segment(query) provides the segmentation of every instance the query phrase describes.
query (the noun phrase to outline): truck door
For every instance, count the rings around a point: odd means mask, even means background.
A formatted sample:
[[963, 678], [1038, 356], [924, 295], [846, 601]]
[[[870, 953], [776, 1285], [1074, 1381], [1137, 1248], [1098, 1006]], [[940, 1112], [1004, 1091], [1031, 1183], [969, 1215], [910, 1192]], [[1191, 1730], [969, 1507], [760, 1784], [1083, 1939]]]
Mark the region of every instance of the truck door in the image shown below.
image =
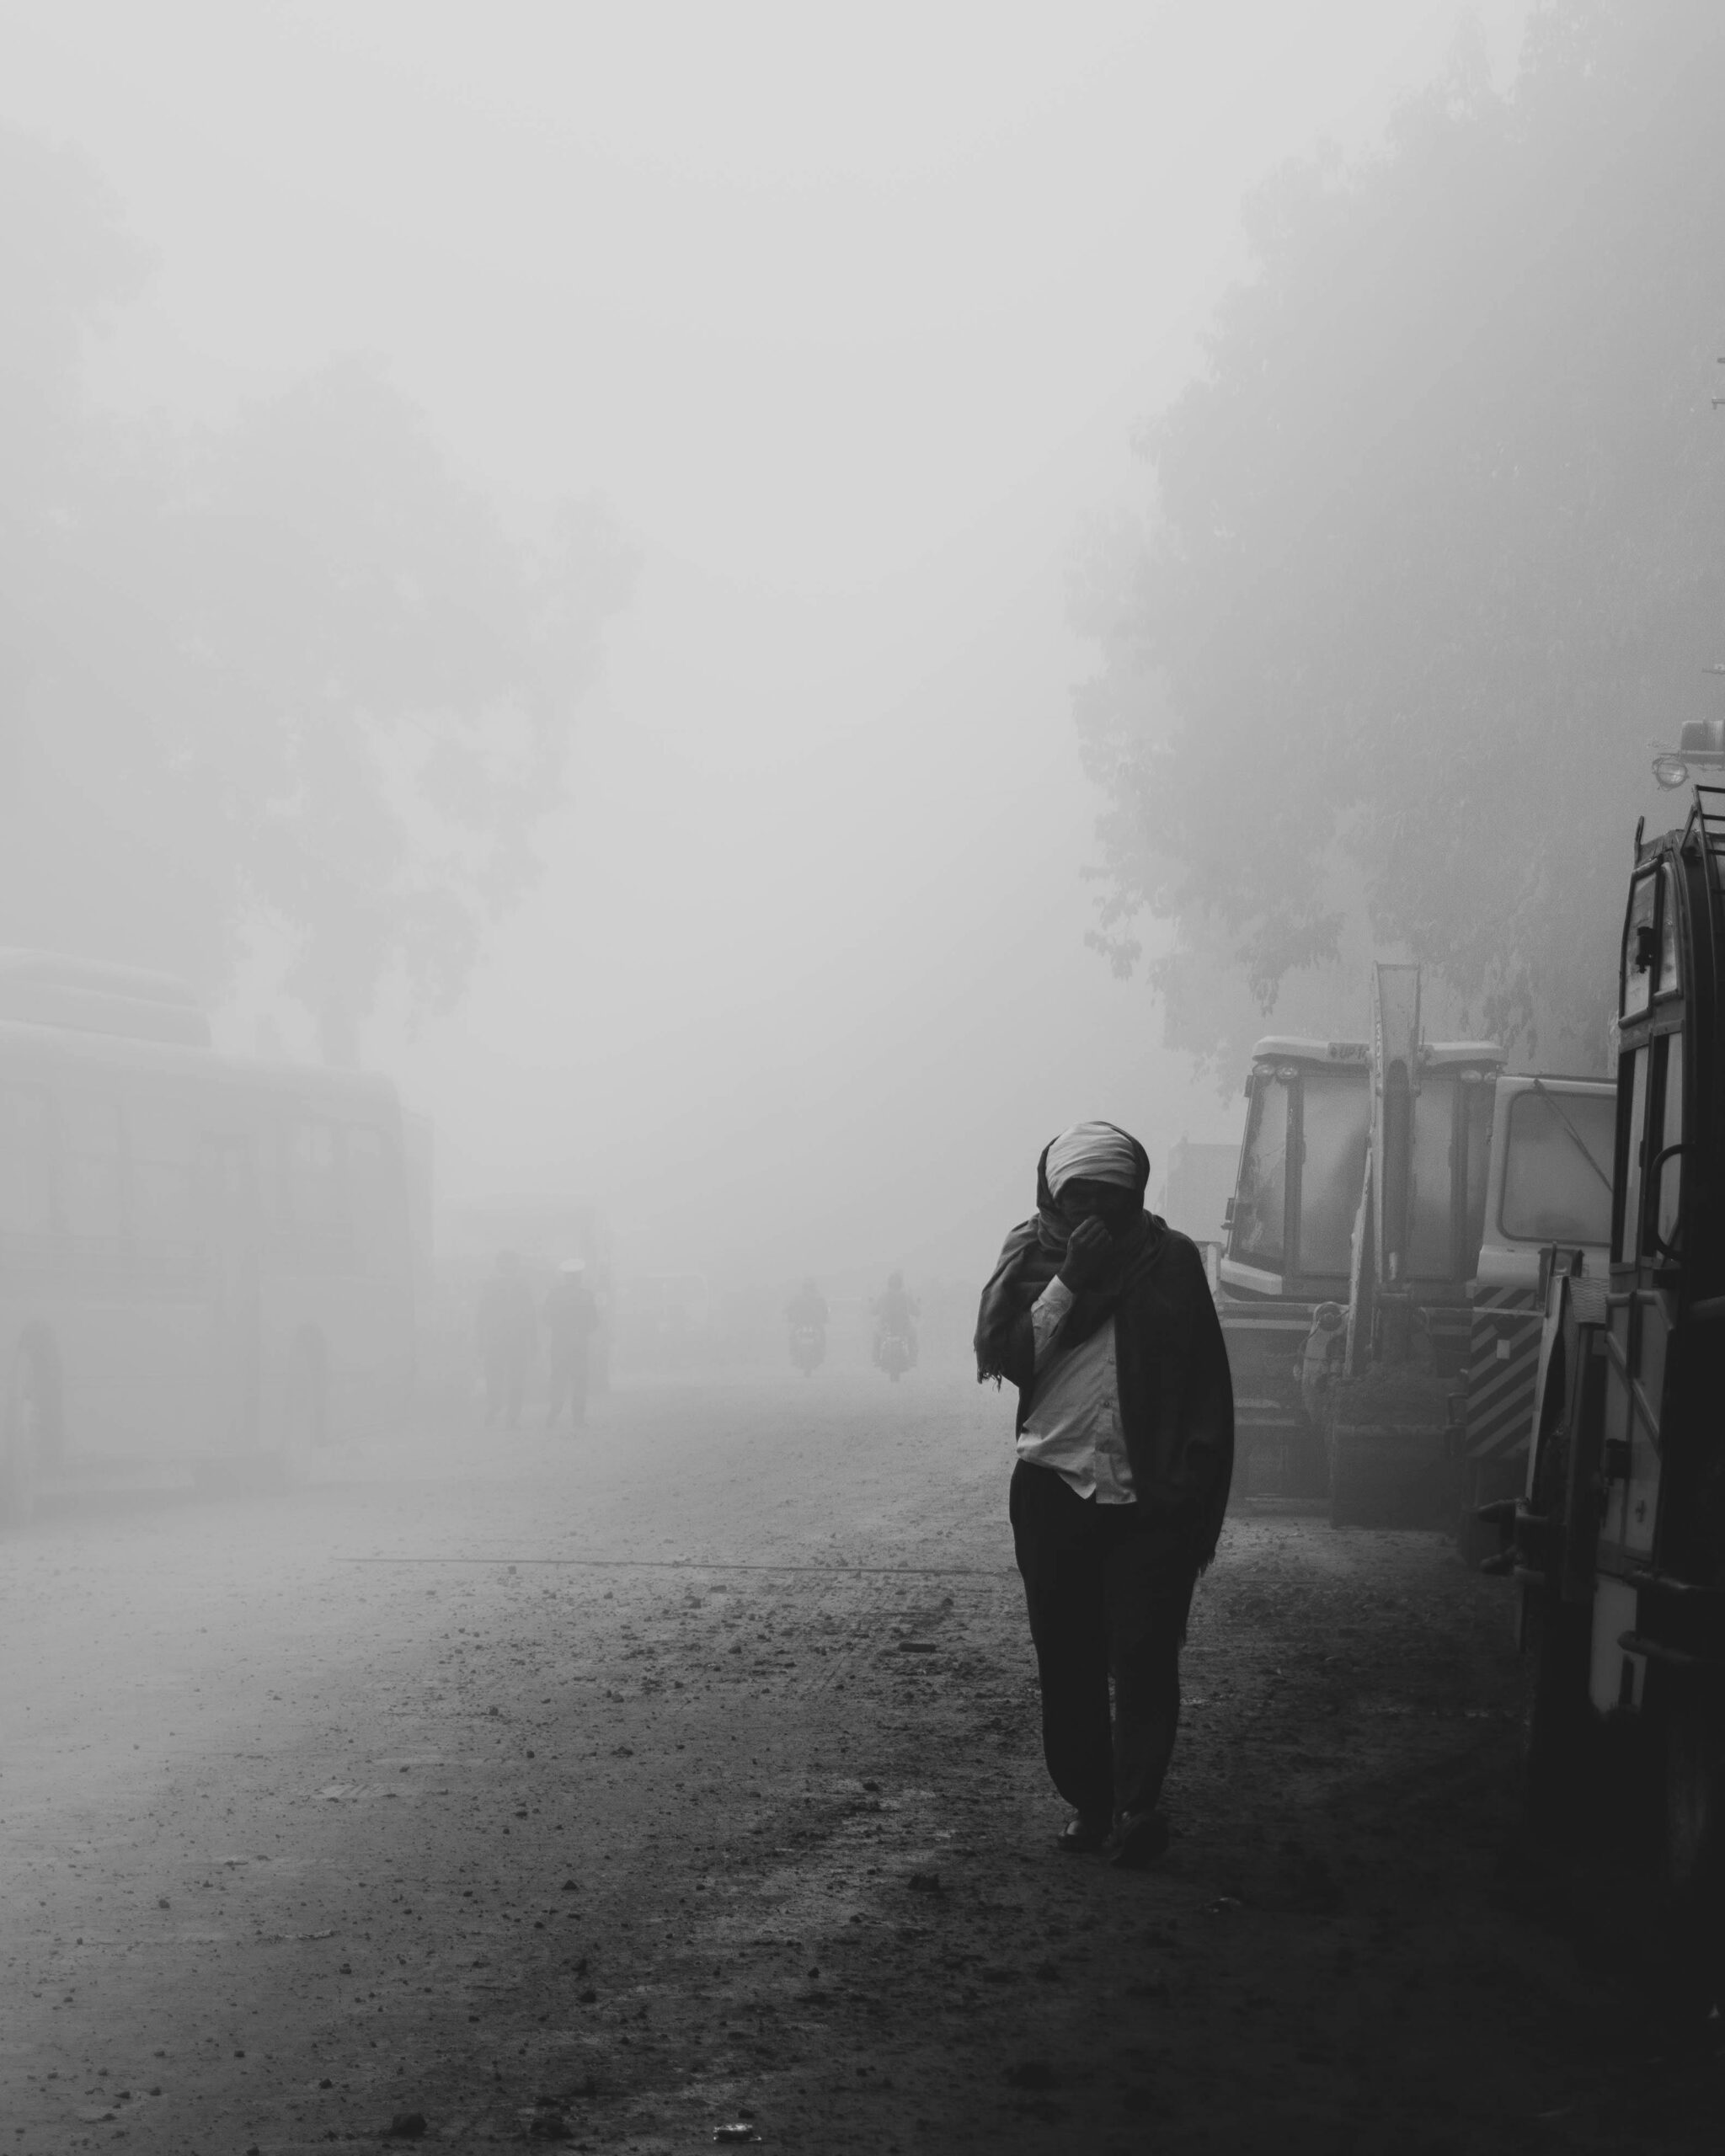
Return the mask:
[[1616, 1230], [1613, 1293], [1608, 1299], [1608, 1362], [1605, 1412], [1605, 1509], [1602, 1539], [1643, 1561], [1653, 1554], [1661, 1452], [1660, 1416], [1669, 1338], [1675, 1315], [1675, 1297], [1659, 1280], [1676, 1261], [1680, 1246], [1684, 1105], [1684, 1035], [1680, 1027], [1659, 1033], [1632, 1050], [1625, 1093], [1626, 1175]]

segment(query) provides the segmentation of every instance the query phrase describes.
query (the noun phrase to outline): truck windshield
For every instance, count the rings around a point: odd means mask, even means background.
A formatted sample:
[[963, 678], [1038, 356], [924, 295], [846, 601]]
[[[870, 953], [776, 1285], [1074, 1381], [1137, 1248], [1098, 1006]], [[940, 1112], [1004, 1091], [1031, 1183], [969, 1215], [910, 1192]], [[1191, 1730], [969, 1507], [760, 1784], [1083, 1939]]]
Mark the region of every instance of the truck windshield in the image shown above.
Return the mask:
[[1279, 1270], [1284, 1260], [1290, 1086], [1278, 1077], [1265, 1075], [1254, 1083], [1235, 1205], [1231, 1254], [1236, 1258]]
[[1611, 1093], [1560, 1092], [1554, 1100], [1545, 1093], [1530, 1091], [1519, 1094], [1511, 1103], [1500, 1226], [1505, 1236], [1527, 1241], [1607, 1245], [1610, 1237], [1610, 1182], [1616, 1102]]
[[1299, 1269], [1302, 1274], [1348, 1275], [1350, 1267], [1352, 1235], [1362, 1190], [1370, 1123], [1370, 1097], [1365, 1065], [1308, 1069], [1303, 1078], [1301, 1193]]

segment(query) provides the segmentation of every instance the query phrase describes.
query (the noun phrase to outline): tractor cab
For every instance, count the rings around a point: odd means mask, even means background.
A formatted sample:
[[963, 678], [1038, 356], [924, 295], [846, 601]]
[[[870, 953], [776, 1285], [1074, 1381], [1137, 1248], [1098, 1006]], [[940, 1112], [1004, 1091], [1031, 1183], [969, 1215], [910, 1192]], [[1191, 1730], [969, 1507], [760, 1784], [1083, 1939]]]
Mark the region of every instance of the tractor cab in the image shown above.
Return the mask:
[[[1234, 1196], [1226, 1212], [1216, 1299], [1232, 1364], [1245, 1487], [1270, 1474], [1286, 1486], [1338, 1495], [1326, 1396], [1334, 1378], [1358, 1376], [1369, 1365], [1417, 1364], [1429, 1378], [1417, 1434], [1402, 1450], [1419, 1463], [1410, 1470], [1391, 1442], [1380, 1481], [1423, 1516], [1434, 1479], [1426, 1454], [1443, 1449], [1448, 1396], [1460, 1386], [1468, 1353], [1470, 1289], [1482, 1235], [1495, 1081], [1503, 1052], [1492, 1042], [1430, 1043], [1422, 1033], [1418, 967], [1382, 963], [1373, 970], [1370, 1040], [1340, 1041], [1271, 1036], [1258, 1043], [1247, 1085], [1247, 1114]], [[1397, 1378], [1402, 1407], [1412, 1390]]]
[[1351, 1241], [1370, 1131], [1369, 1051], [1366, 1043], [1270, 1037], [1258, 1042], [1247, 1086], [1247, 1111], [1235, 1194], [1226, 1210], [1220, 1275], [1224, 1288], [1239, 1294], [1316, 1300], [1347, 1296]]
[[[1369, 1152], [1373, 1147], [1373, 1054], [1368, 1043], [1273, 1038], [1258, 1042], [1247, 1086], [1247, 1113], [1235, 1196], [1226, 1213], [1221, 1287], [1236, 1296], [1348, 1302]], [[1414, 1038], [1406, 1055], [1386, 1059], [1381, 1081], [1380, 1213], [1390, 1269], [1401, 1286], [1420, 1289], [1419, 1300], [1466, 1304], [1482, 1234], [1495, 1079], [1504, 1059], [1492, 1043], [1434, 1043]]]

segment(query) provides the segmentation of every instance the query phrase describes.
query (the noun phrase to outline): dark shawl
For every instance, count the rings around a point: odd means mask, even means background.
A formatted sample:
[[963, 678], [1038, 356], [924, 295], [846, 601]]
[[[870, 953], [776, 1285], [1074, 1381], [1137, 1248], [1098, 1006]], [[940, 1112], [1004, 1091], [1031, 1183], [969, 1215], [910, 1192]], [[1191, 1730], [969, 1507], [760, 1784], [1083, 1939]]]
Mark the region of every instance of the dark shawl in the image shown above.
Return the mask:
[[[1116, 1241], [1108, 1271], [1100, 1285], [1077, 1296], [1060, 1337], [1063, 1348], [1075, 1346], [1108, 1321], [1114, 1322], [1122, 1426], [1137, 1499], [1163, 1524], [1179, 1527], [1194, 1563], [1206, 1566], [1215, 1553], [1231, 1479], [1234, 1444], [1233, 1399], [1227, 1353], [1202, 1258], [1195, 1245], [1151, 1213], [1144, 1212]], [[1017, 1428], [1022, 1433], [1034, 1397], [1034, 1344], [1030, 1311], [1064, 1258], [1067, 1233], [1048, 1188], [1045, 1149], [1038, 1169], [1038, 1214], [1012, 1230], [981, 1298], [975, 1341], [979, 1380], [1009, 1379], [1019, 1390]], [[1148, 1177], [1148, 1159], [1138, 1147], [1143, 1169], [1139, 1193]]]

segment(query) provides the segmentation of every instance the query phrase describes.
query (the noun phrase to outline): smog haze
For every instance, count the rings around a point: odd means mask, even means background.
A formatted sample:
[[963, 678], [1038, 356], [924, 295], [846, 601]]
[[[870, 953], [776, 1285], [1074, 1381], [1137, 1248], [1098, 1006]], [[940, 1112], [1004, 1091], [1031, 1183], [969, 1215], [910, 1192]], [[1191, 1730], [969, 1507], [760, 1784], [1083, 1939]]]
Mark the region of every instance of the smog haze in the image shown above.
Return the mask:
[[[1075, 1118], [1109, 1116], [1142, 1135], [1157, 1177], [1175, 1139], [1237, 1139], [1238, 1093], [1167, 1047], [1154, 995], [1087, 948], [1100, 798], [1076, 754], [1071, 690], [1092, 662], [1067, 620], [1066, 569], [1086, 520], [1146, 498], [1133, 433], [1201, 367], [1204, 325], [1247, 264], [1240, 203], [1275, 166], [1326, 139], [1357, 157], [1467, 35], [1498, 83], [1511, 78], [1526, 7], [1374, 0], [1026, 8], [90, 5], [5, 8], [0, 119], [87, 162], [147, 259], [83, 360], [96, 405], [168, 430], [216, 428], [329, 364], [355, 359], [410, 400], [451, 465], [524, 529], [569, 496], [601, 509], [620, 576], [569, 735], [563, 803], [522, 828], [537, 878], [489, 920], [466, 991], [450, 1010], [411, 1019], [396, 985], [364, 1027], [363, 1050], [435, 1123], [444, 1199], [548, 1187], [603, 1207], [628, 1263], [774, 1279], [904, 1264], [975, 1279], [1028, 1199], [1037, 1149]], [[280, 953], [264, 931], [240, 958], [217, 1026], [228, 1047], [275, 1037], [312, 1058], [316, 1028], [277, 992]]]

